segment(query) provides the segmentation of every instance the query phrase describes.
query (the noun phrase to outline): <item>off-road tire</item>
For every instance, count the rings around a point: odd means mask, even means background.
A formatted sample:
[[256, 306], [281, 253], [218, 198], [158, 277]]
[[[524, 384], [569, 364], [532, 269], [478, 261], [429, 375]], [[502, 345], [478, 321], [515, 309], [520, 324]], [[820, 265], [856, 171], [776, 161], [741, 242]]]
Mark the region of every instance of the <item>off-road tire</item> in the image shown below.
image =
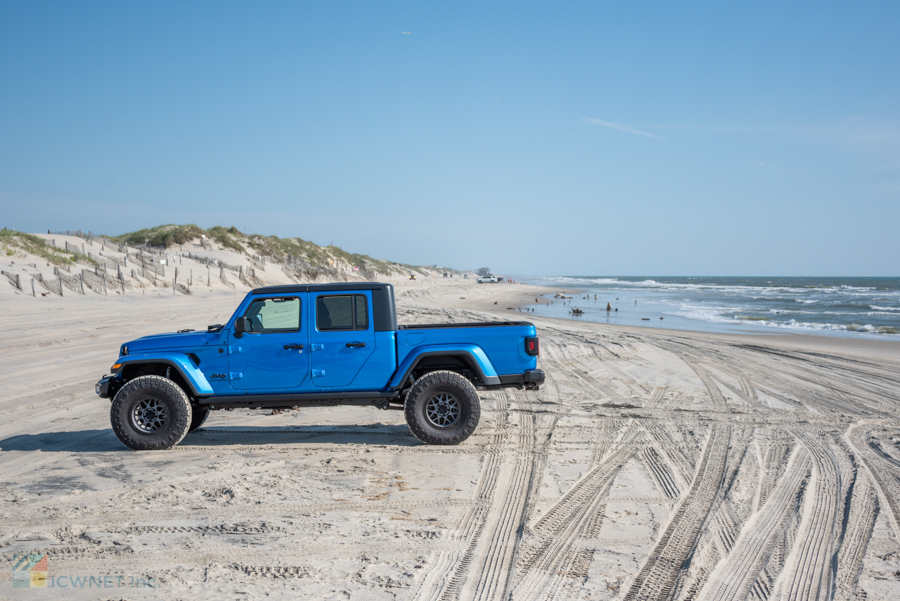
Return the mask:
[[[187, 433], [192, 421], [192, 411], [188, 397], [180, 387], [172, 381], [161, 376], [145, 375], [130, 380], [118, 391], [111, 405], [110, 418], [112, 427], [116, 435], [122, 443], [134, 450], [163, 450], [171, 448], [180, 442]], [[165, 407], [166, 415], [165, 423], [156, 432], [148, 433], [140, 430], [134, 423], [133, 413], [141, 401], [155, 403]]]
[[[406, 397], [405, 408], [406, 421], [413, 435], [423, 442], [434, 445], [455, 445], [465, 441], [475, 430], [480, 420], [480, 403], [476, 390], [470, 381], [458, 373], [447, 371], [435, 371], [424, 375], [415, 382]], [[459, 410], [458, 418], [453, 424], [446, 427], [437, 427], [426, 415], [429, 400], [448, 395], [452, 398]]]
[[209, 415], [210, 409], [206, 407], [194, 405], [192, 408], [192, 413], [191, 422], [187, 433], [191, 433], [202, 427]]

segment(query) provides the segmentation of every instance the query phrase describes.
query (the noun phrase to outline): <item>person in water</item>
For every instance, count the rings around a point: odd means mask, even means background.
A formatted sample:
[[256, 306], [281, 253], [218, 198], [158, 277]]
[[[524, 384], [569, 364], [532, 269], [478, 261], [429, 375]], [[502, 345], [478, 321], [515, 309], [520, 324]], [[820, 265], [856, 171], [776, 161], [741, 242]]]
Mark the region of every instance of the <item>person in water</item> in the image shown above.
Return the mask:
[[610, 303], [608, 301], [607, 306], [606, 310], [608, 311], [608, 312], [612, 310]]

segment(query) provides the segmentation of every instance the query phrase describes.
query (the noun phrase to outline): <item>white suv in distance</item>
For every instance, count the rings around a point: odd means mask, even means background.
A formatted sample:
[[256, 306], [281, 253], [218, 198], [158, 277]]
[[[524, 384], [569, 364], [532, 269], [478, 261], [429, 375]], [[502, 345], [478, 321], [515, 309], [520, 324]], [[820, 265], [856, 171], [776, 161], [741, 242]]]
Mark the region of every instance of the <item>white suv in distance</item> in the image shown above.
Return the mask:
[[477, 279], [477, 283], [481, 284], [482, 283], [497, 283], [501, 280], [497, 277], [495, 276], [482, 276]]

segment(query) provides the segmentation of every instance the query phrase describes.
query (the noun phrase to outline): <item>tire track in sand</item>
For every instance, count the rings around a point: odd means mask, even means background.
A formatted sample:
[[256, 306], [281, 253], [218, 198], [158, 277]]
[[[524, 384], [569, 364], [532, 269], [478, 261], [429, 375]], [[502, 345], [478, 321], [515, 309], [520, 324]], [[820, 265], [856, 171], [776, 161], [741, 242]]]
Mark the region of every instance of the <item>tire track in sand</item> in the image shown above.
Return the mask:
[[441, 552], [434, 568], [424, 580], [413, 598], [419, 601], [451, 601], [457, 599], [499, 599], [504, 597], [510, 579], [517, 541], [523, 531], [526, 512], [531, 496], [539, 487], [537, 467], [542, 465], [541, 461], [557, 418], [518, 412], [519, 424], [515, 433], [501, 439], [502, 443], [515, 439], [515, 446], [494, 445], [487, 457], [477, 496], [484, 504], [468, 512], [461, 527], [461, 538], [467, 541], [466, 549], [456, 553]]
[[804, 501], [804, 517], [793, 549], [775, 586], [776, 595], [781, 592], [783, 599], [809, 601], [828, 598], [830, 590], [832, 544], [835, 536], [841, 489], [840, 468], [830, 449], [814, 433], [799, 430], [792, 432], [811, 454], [815, 467], [812, 480], [807, 488], [807, 497]]
[[511, 597], [517, 601], [551, 599], [564, 582], [564, 577], [571, 571], [570, 567], [582, 557], [585, 550], [574, 547], [575, 543], [591, 522], [601, 506], [607, 502], [606, 492], [621, 469], [635, 453], [634, 449], [620, 448], [587, 474], [564, 495], [533, 528], [536, 539], [523, 549], [517, 564], [517, 578]]
[[713, 424], [701, 461], [691, 487], [671, 517], [659, 540], [636, 576], [624, 598], [625, 601], [646, 601], [667, 599], [694, 549], [724, 479], [731, 427], [723, 424]]
[[728, 601], [746, 599], [754, 582], [765, 566], [774, 547], [780, 538], [796, 506], [797, 498], [811, 465], [809, 453], [801, 447], [796, 447], [790, 459], [786, 472], [775, 487], [763, 508], [746, 523], [729, 556], [713, 572], [699, 596], [699, 601]]

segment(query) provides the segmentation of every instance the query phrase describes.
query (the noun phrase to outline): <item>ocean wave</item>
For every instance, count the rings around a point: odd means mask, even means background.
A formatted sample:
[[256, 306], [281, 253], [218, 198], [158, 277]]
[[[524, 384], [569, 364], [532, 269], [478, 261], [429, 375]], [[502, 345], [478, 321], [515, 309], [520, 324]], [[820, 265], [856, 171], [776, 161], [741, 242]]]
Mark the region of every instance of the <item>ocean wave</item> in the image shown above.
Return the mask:
[[870, 309], [877, 311], [893, 311], [900, 312], [900, 307], [887, 307], [875, 305], [870, 305]]
[[763, 299], [779, 300], [786, 296], [799, 296], [820, 295], [849, 297], [883, 297], [887, 294], [900, 299], [900, 291], [879, 289], [875, 287], [832, 284], [812, 284], [808, 285], [772, 282], [764, 285], [754, 283], [742, 284], [726, 282], [710, 282], [706, 281], [686, 282], [661, 281], [651, 278], [630, 280], [607, 276], [536, 276], [528, 279], [541, 285], [564, 287], [593, 287], [610, 288], [618, 290], [639, 289], [655, 289], [663, 291], [714, 291], [720, 293], [747, 296], [757, 296]]
[[779, 328], [806, 330], [831, 331], [837, 331], [878, 334], [891, 335], [900, 335], [900, 327], [888, 326], [881, 326], [870, 324], [846, 324], [803, 322], [792, 319], [785, 321], [759, 319], [753, 316], [740, 316], [736, 315], [735, 320], [741, 323], [751, 323], [755, 325], [762, 325]]

